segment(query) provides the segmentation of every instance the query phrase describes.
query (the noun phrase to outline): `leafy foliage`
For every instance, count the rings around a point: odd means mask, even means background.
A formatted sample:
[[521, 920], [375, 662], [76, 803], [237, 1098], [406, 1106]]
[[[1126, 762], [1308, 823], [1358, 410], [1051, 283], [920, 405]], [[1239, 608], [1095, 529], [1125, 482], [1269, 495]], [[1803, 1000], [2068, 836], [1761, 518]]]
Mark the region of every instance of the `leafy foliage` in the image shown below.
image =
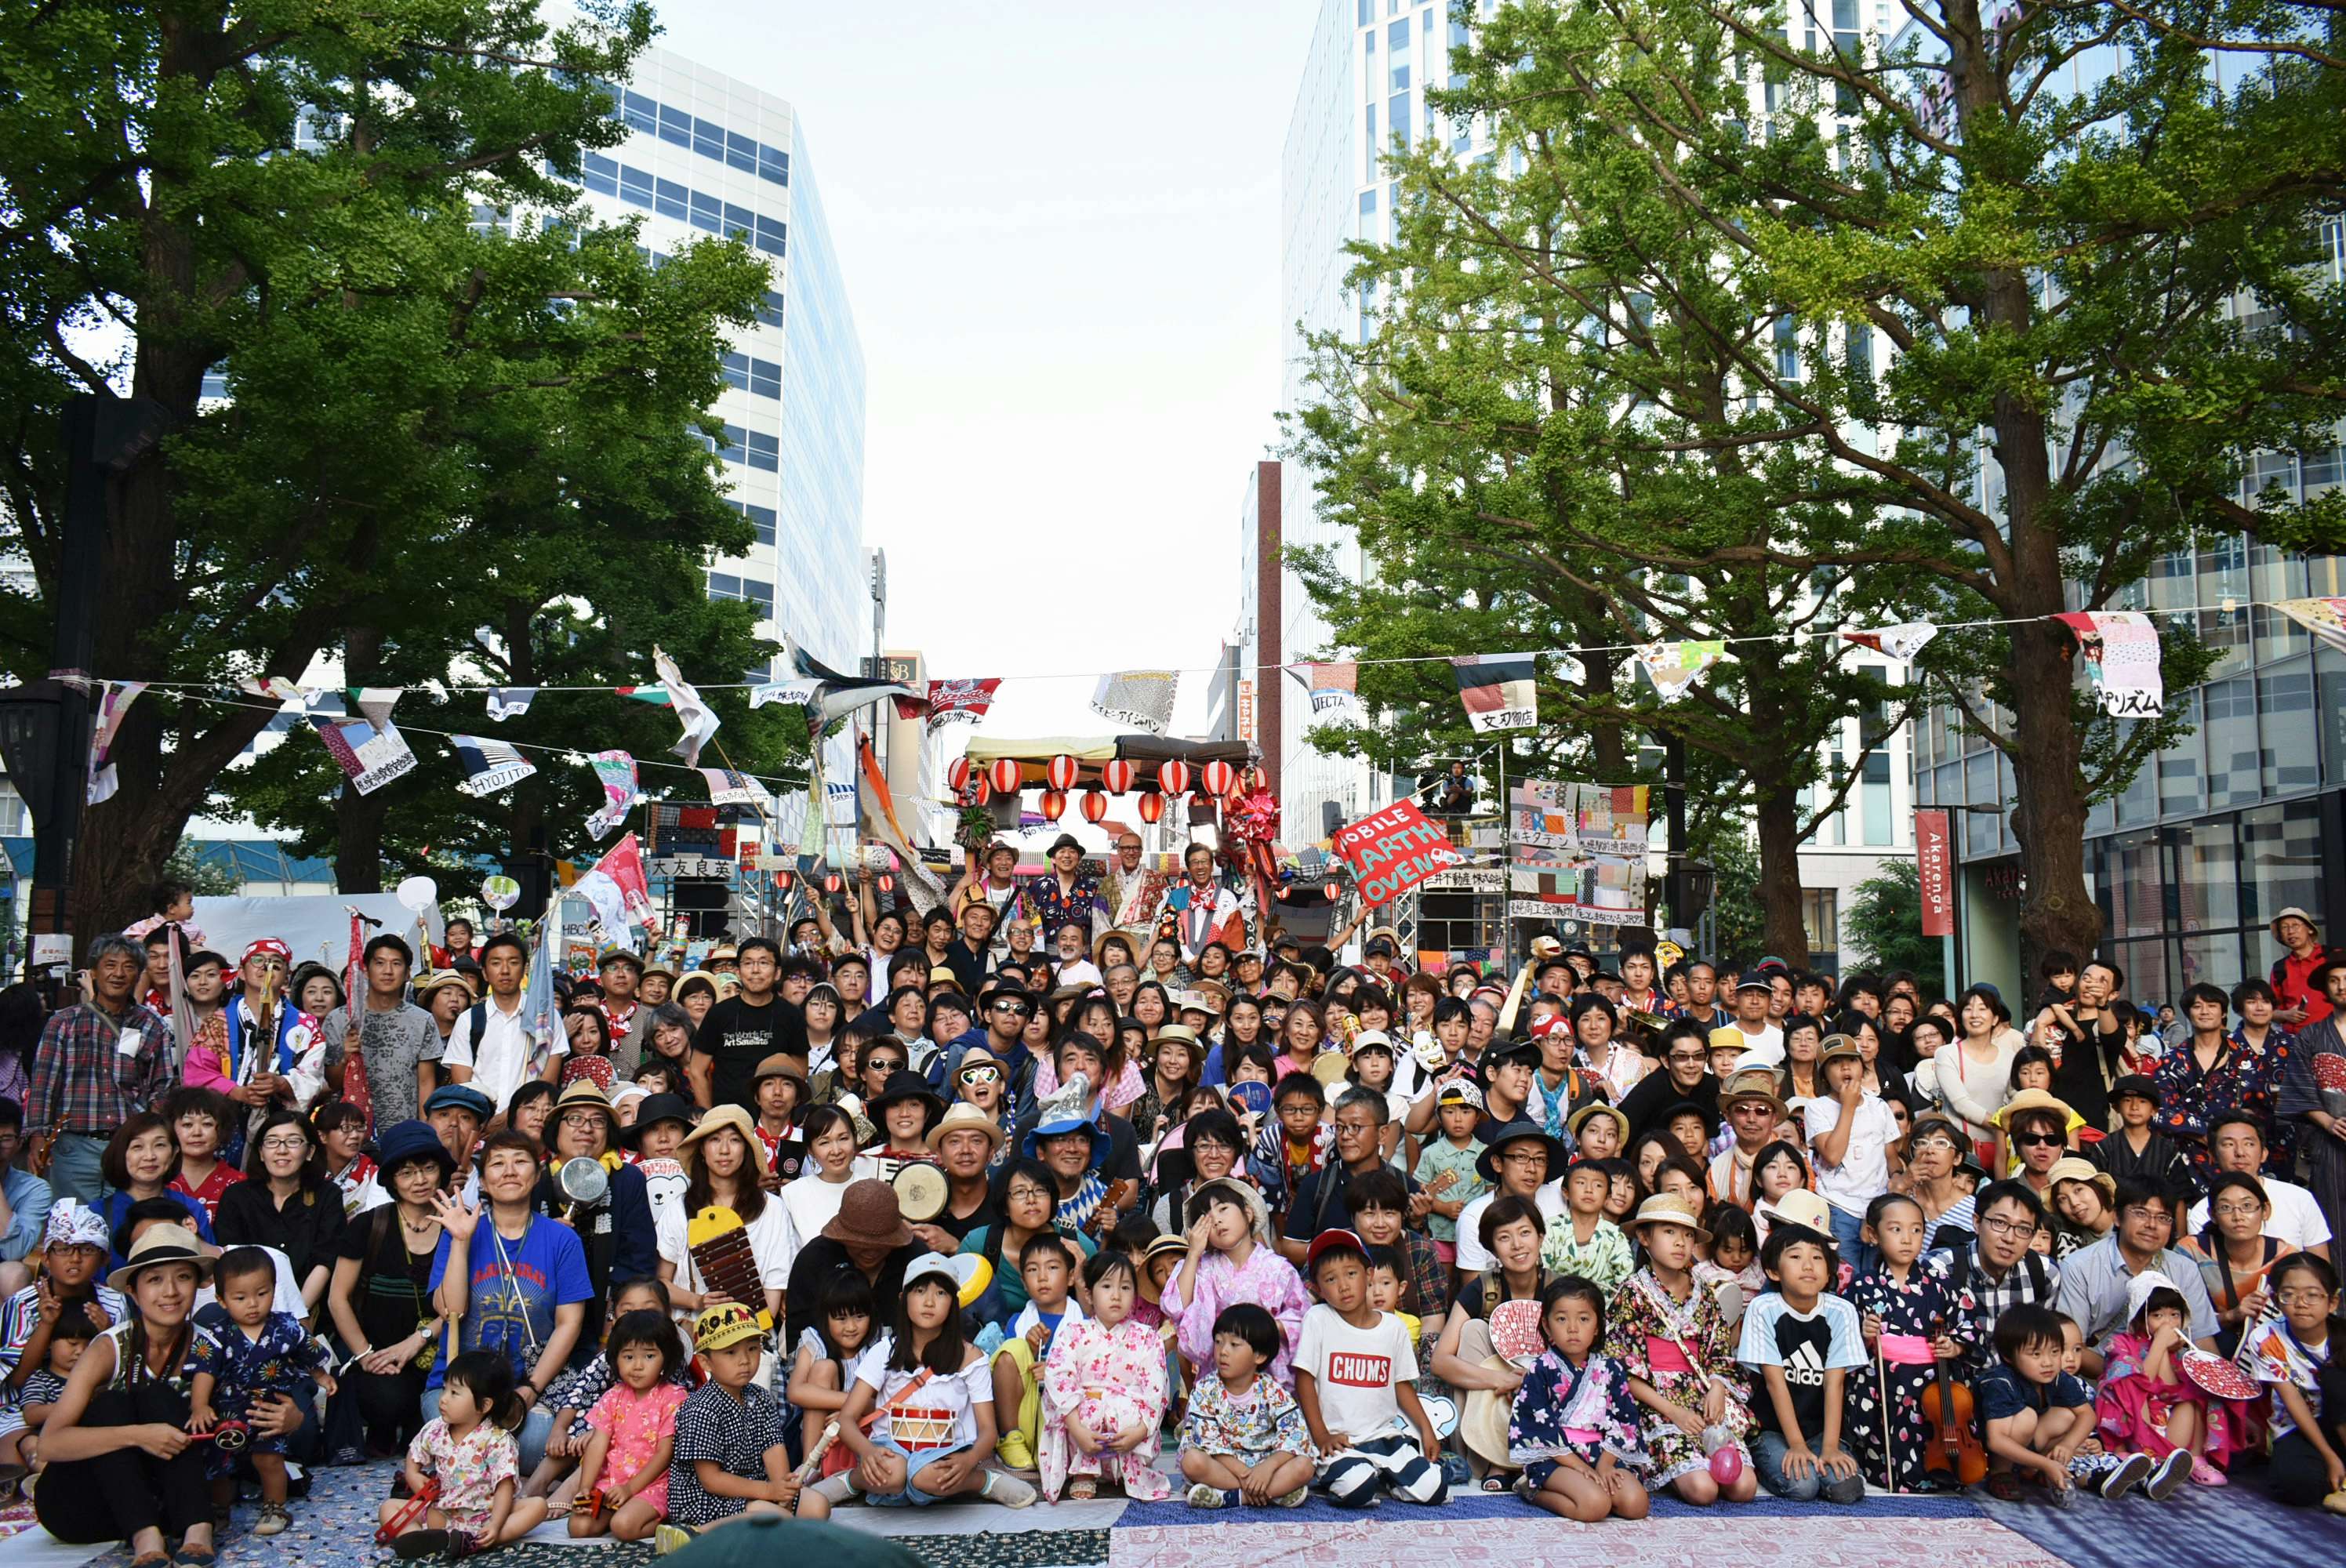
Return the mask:
[[1857, 884], [1843, 917], [1845, 928], [1854, 945], [1869, 956], [1872, 967], [1879, 972], [1907, 970], [1914, 973], [1926, 996], [1944, 993], [1943, 951], [1941, 939], [1923, 935], [1919, 870], [1914, 860], [1888, 860], [1878, 874]]

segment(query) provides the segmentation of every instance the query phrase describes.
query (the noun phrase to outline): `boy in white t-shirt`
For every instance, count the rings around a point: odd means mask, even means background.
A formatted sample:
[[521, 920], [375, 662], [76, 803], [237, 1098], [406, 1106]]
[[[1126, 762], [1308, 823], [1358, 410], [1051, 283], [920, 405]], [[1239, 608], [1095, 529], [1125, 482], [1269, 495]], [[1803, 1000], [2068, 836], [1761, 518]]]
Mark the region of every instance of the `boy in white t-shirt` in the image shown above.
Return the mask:
[[1405, 1329], [1397, 1317], [1368, 1305], [1369, 1253], [1362, 1239], [1349, 1229], [1331, 1229], [1313, 1238], [1306, 1257], [1306, 1274], [1321, 1300], [1304, 1316], [1293, 1364], [1297, 1400], [1321, 1459], [1318, 1482], [1336, 1507], [1362, 1510], [1377, 1504], [1380, 1486], [1413, 1503], [1431, 1505], [1447, 1502], [1448, 1487], [1440, 1464], [1427, 1456], [1440, 1451], [1438, 1436], [1414, 1390], [1418, 1365]]
[[1817, 1066], [1826, 1093], [1806, 1103], [1803, 1121], [1814, 1161], [1817, 1190], [1827, 1201], [1839, 1253], [1861, 1273], [1870, 1271], [1876, 1260], [1874, 1250], [1862, 1240], [1864, 1215], [1872, 1199], [1889, 1188], [1886, 1150], [1901, 1135], [1890, 1105], [1863, 1087], [1863, 1063], [1860, 1045], [1851, 1035], [1834, 1034], [1821, 1042]]

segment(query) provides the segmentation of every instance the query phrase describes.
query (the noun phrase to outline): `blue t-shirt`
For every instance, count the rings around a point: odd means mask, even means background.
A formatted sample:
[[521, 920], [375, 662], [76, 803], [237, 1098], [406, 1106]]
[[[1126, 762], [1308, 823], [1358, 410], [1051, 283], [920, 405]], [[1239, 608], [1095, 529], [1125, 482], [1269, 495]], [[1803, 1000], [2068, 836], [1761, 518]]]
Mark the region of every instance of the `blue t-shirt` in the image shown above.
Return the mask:
[[1981, 1421], [2007, 1420], [2025, 1410], [2044, 1411], [2051, 1408], [2076, 1408], [2091, 1402], [2081, 1381], [2072, 1374], [2062, 1372], [2046, 1386], [2031, 1383], [2007, 1364], [1999, 1362], [1975, 1379], [1974, 1390]]
[[[189, 1212], [188, 1225], [204, 1243], [215, 1243], [215, 1237], [210, 1219], [201, 1201], [185, 1193], [167, 1189], [161, 1196], [173, 1199]], [[116, 1189], [108, 1192], [100, 1207], [111, 1237], [118, 1233], [128, 1207], [136, 1201], [127, 1190]], [[110, 1247], [107, 1274], [127, 1266], [128, 1260], [122, 1252]]]
[[[471, 1276], [460, 1335], [461, 1350], [491, 1349], [505, 1352], [518, 1380], [527, 1380], [541, 1349], [553, 1333], [557, 1307], [587, 1301], [594, 1294], [582, 1246], [575, 1231], [557, 1221], [535, 1215], [518, 1243], [499, 1237], [485, 1211], [467, 1247]], [[451, 1239], [444, 1233], [435, 1252], [428, 1288], [436, 1291], [444, 1276]], [[425, 1381], [428, 1388], [440, 1388], [446, 1359], [436, 1357]]]

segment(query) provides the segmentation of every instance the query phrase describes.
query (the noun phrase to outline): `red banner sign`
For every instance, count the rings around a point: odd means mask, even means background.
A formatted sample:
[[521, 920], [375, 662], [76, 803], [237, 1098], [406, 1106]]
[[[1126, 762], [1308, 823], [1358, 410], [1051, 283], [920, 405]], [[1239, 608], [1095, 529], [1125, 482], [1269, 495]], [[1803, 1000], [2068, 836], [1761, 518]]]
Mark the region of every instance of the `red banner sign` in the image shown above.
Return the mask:
[[1927, 937], [1946, 937], [1953, 934], [1953, 901], [1952, 877], [1950, 813], [1943, 809], [1917, 809], [1914, 831], [1920, 884], [1922, 934]]
[[1372, 906], [1382, 905], [1442, 871], [1464, 862], [1464, 857], [1452, 843], [1443, 829], [1426, 819], [1413, 801], [1402, 800], [1339, 830], [1333, 840], [1335, 849], [1352, 869], [1363, 901]]

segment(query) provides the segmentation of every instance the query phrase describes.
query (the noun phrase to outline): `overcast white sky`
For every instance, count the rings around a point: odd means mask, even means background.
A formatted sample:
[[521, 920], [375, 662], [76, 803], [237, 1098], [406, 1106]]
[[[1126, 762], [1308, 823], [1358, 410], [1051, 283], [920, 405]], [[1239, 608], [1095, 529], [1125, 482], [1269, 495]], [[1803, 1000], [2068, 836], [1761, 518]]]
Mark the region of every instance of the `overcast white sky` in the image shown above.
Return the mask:
[[[781, 0], [665, 0], [661, 45], [790, 99], [797, 110], [857, 320], [869, 376], [863, 539], [889, 555], [891, 646], [921, 649], [941, 677], [1210, 663], [1236, 619], [1238, 514], [1246, 471], [1275, 438], [1280, 384], [1280, 159], [1317, 0], [1003, 0], [985, 6], [914, 0], [886, 5]], [[1089, 680], [1006, 683], [984, 732], [1007, 737], [1106, 729], [1086, 713]], [[1203, 725], [1205, 676], [1185, 676], [1177, 730]]]

